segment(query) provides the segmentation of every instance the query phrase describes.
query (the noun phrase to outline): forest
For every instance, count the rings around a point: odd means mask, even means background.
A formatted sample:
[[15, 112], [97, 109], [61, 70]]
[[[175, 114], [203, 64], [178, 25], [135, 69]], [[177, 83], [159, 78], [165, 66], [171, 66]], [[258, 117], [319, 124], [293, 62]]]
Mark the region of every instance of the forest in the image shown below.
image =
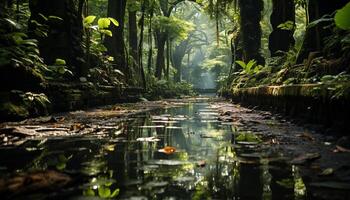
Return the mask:
[[50, 0], [0, 0], [0, 195], [7, 199], [256, 199], [350, 199], [350, 139], [349, 135], [350, 87], [350, 0]]

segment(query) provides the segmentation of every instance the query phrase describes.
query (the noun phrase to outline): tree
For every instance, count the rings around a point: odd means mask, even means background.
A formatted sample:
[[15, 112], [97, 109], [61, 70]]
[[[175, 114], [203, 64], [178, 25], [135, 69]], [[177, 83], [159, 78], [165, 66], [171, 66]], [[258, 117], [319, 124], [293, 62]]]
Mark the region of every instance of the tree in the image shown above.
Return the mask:
[[134, 75], [138, 75], [135, 77], [140, 77], [140, 73], [138, 59], [138, 37], [137, 18], [136, 13], [137, 15], [137, 6], [135, 1], [132, 5], [131, 2], [128, 6], [128, 11], [129, 21], [128, 19], [129, 25], [129, 47], [131, 58], [131, 65], [128, 67], [131, 69], [137, 74]]
[[77, 0], [45, 1], [47, 0], [30, 0], [29, 3], [31, 14], [28, 27], [32, 37], [37, 39], [39, 42], [39, 48], [42, 56], [46, 64], [53, 64], [57, 58], [64, 59], [68, 65], [77, 77], [86, 76], [87, 74], [87, 68], [84, 59], [84, 53], [82, 45], [83, 28], [81, 11], [83, 5]]
[[269, 49], [271, 53], [271, 56], [275, 56], [278, 51], [282, 51], [287, 52], [291, 46], [295, 44], [295, 41], [293, 36], [295, 27], [295, 9], [294, 0], [273, 0], [273, 9], [270, 20], [273, 30], [269, 37]]
[[113, 56], [117, 68], [121, 70], [124, 74], [127, 81], [130, 74], [130, 70], [126, 64], [125, 52], [124, 31], [124, 20], [126, 8], [126, 0], [108, 0], [108, 7], [107, 16], [115, 19], [119, 22], [119, 26], [112, 25], [111, 24], [110, 29], [112, 32], [112, 37], [106, 37], [104, 42], [106, 47], [107, 47], [109, 55]]
[[[325, 28], [332, 22], [328, 21], [329, 22], [324, 22], [316, 24], [315, 26], [311, 26], [307, 27], [307, 28], [302, 46], [297, 59], [297, 63], [301, 63], [305, 59], [307, 58], [310, 52], [318, 52], [322, 50], [323, 46], [324, 39], [332, 34], [332, 30]], [[336, 0], [332, 1], [326, 0], [309, 0], [307, 8], [308, 12], [308, 22], [312, 22], [319, 19], [325, 15], [331, 15], [335, 10], [339, 9], [348, 3], [348, 0]]]
[[265, 62], [260, 52], [261, 42], [261, 37], [262, 33], [260, 25], [261, 15], [263, 8], [263, 0], [239, 0], [240, 14], [240, 26], [241, 36], [243, 48], [243, 61], [247, 62], [253, 59], [257, 61], [258, 63], [263, 65]]

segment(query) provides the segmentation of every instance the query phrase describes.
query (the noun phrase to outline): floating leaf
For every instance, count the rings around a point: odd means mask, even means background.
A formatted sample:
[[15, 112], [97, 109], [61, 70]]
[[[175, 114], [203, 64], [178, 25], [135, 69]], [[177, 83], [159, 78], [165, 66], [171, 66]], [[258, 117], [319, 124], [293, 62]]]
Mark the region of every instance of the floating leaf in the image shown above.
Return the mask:
[[157, 142], [161, 140], [155, 137], [144, 137], [142, 138], [137, 138], [136, 141], [145, 142]]
[[334, 169], [332, 168], [328, 168], [324, 170], [318, 175], [323, 176], [328, 176], [333, 174], [334, 173]]
[[168, 146], [164, 147], [164, 148], [159, 150], [159, 152], [165, 153], [165, 154], [169, 155], [175, 153], [176, 149], [175, 147]]
[[321, 157], [319, 153], [306, 153], [306, 154], [298, 156], [299, 157], [294, 158], [291, 162], [293, 164], [303, 164], [307, 162], [315, 160]]
[[240, 133], [236, 138], [236, 141], [241, 142], [250, 142], [259, 143], [263, 141], [256, 135], [252, 133], [248, 132], [242, 132], [244, 133]]

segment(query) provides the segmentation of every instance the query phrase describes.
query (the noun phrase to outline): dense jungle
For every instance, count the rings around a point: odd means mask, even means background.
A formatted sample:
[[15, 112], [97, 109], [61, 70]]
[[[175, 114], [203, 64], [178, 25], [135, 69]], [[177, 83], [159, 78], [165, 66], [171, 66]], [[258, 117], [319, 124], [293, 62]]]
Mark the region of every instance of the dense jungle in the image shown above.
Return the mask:
[[350, 5], [349, 0], [53, 0], [0, 0], [0, 199], [7, 199], [246, 199], [333, 199], [350, 200]]

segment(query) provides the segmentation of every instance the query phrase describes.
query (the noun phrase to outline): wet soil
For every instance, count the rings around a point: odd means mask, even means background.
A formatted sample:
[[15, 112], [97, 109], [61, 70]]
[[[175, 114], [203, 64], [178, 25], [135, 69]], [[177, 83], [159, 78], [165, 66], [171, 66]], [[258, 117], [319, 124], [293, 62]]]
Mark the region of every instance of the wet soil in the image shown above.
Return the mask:
[[221, 99], [199, 98], [150, 102], [143, 102], [135, 104], [123, 104], [85, 111], [77, 111], [48, 117], [27, 120], [20, 123], [5, 123], [0, 125], [0, 195], [6, 199], [177, 199], [350, 199], [350, 153], [348, 147], [348, 138], [322, 134], [320, 130], [297, 125], [277, 115], [268, 112], [245, 108]]

